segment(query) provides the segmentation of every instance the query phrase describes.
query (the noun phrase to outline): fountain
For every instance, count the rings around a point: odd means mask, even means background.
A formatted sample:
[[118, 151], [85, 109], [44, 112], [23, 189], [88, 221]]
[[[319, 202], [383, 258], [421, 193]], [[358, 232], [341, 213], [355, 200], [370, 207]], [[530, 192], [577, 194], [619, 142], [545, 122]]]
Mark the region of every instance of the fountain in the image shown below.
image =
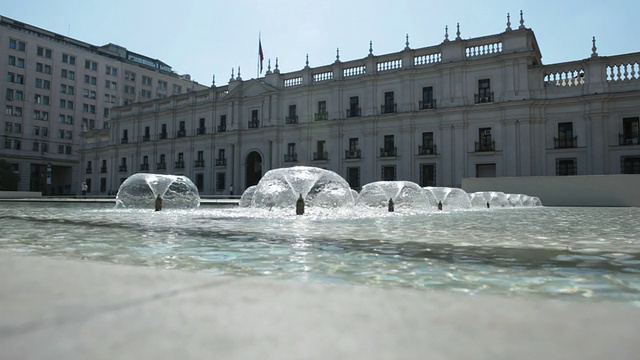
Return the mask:
[[[93, 203], [5, 203], [0, 210], [0, 225], [3, 229], [0, 250], [31, 254], [204, 272], [212, 274], [266, 276], [273, 278], [325, 283], [440, 290], [503, 296], [536, 296], [581, 299], [605, 299], [626, 302], [640, 302], [640, 244], [637, 240], [637, 230], [640, 226], [640, 208], [578, 208], [542, 207], [539, 199], [528, 195], [486, 191], [468, 194], [461, 189], [440, 187], [423, 187], [408, 181], [379, 181], [367, 184], [356, 194], [337, 173], [310, 167], [293, 167], [268, 171], [258, 184], [247, 189], [242, 195], [240, 206], [199, 206], [199, 196], [196, 188], [186, 177], [149, 174], [136, 174], [125, 181], [118, 192], [117, 205]], [[156, 196], [164, 197], [163, 211], [152, 213]], [[296, 216], [296, 203], [301, 214], [304, 203], [304, 215]]]
[[129, 177], [121, 184], [116, 197], [116, 207], [121, 208], [154, 209], [157, 205], [158, 196], [161, 200], [161, 208], [170, 209], [194, 209], [199, 207], [200, 203], [200, 199], [197, 187], [193, 183], [190, 179], [184, 176], [141, 173], [137, 173]]

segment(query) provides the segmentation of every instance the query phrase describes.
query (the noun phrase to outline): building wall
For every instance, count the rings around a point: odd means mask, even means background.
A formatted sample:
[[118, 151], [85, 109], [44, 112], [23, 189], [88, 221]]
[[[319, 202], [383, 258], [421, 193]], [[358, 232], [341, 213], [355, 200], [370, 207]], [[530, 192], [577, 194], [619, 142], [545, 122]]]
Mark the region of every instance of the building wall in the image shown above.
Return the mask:
[[[479, 38], [445, 41], [435, 46], [380, 55], [369, 54], [365, 58], [287, 73], [269, 69], [262, 79], [231, 78], [227, 85], [116, 108], [109, 131], [84, 133], [81, 163], [92, 158], [105, 159], [109, 164], [108, 173], [98, 175], [116, 189], [121, 179], [141, 170], [142, 156], [148, 156], [152, 165], [145, 171], [185, 175], [194, 180], [200, 173], [205, 178], [200, 189], [203, 194], [228, 193], [231, 183], [238, 194], [249, 185], [247, 157], [254, 151], [262, 157], [262, 174], [273, 168], [301, 165], [324, 167], [347, 178], [347, 168], [358, 167], [360, 172], [360, 185], [383, 179], [383, 167], [395, 166], [395, 179], [421, 183], [421, 165], [435, 165], [435, 186], [461, 187], [463, 179], [480, 176], [507, 177], [555, 176], [569, 172], [576, 175], [621, 174], [621, 156], [640, 157], [640, 145], [619, 143], [624, 117], [640, 117], [640, 52], [604, 58], [593, 54], [591, 58], [567, 63], [543, 65], [535, 37], [531, 29], [519, 29]], [[423, 132], [432, 132], [437, 152], [419, 154]], [[432, 87], [436, 108], [420, 109], [423, 87]], [[353, 159], [346, 157], [350, 138], [357, 138], [361, 157]], [[124, 130], [134, 139], [139, 139], [148, 125], [151, 139], [121, 144]], [[358, 96], [360, 116], [347, 117], [352, 96]], [[385, 93], [393, 92], [395, 111], [384, 112]], [[386, 135], [392, 135], [397, 155], [384, 151]], [[572, 124], [571, 134], [561, 139], [559, 123]], [[490, 92], [480, 97], [480, 80], [490, 80]], [[296, 105], [297, 123], [287, 123], [290, 105]], [[317, 159], [318, 141], [325, 141], [326, 159]], [[480, 130], [490, 128], [491, 140], [482, 145]], [[204, 152], [204, 166], [196, 167], [194, 159], [199, 151]], [[200, 118], [205, 118], [206, 131], [200, 134], [196, 128]], [[327, 118], [319, 115], [319, 102], [326, 102]], [[180, 152], [184, 155], [185, 168], [175, 167]], [[161, 154], [166, 157], [166, 169], [157, 169]], [[251, 127], [252, 114], [258, 112], [259, 126]], [[158, 139], [163, 123], [167, 128], [167, 139]], [[226, 131], [219, 129], [221, 115], [226, 117]], [[177, 136], [182, 120], [185, 124], [185, 136]], [[120, 172], [121, 158], [127, 158], [127, 168]], [[224, 150], [226, 162], [219, 161], [220, 150]], [[295, 144], [295, 153], [290, 152], [290, 144]]]
[[[7, 18], [0, 17], [0, 92], [0, 106], [3, 110], [0, 125], [2, 140], [0, 144], [0, 157], [18, 165], [21, 181], [19, 189], [23, 191], [36, 190], [48, 193], [77, 193], [84, 175], [80, 171], [78, 154], [81, 133], [93, 128], [100, 129], [109, 125], [111, 107], [159, 97], [172, 95], [174, 85], [184, 92], [206, 88], [190, 80], [188, 76], [180, 76], [171, 72], [167, 65], [112, 44], [100, 47], [86, 43]], [[32, 177], [32, 170], [46, 167], [49, 163], [52, 167], [52, 182], [49, 186]], [[134, 55], [139, 59], [148, 59], [159, 68], [140, 64], [127, 58]], [[10, 82], [9, 73], [24, 77], [22, 83]], [[24, 59], [24, 66], [10, 65], [10, 58]], [[21, 115], [9, 115], [8, 107], [21, 109]], [[48, 114], [48, 119], [35, 119], [38, 112]], [[142, 76], [152, 79], [151, 85], [143, 85]], [[158, 87], [159, 81], [167, 82], [167, 91]], [[48, 99], [48, 104], [36, 101], [36, 96]], [[40, 135], [34, 135], [34, 127], [39, 127]], [[20, 132], [15, 131], [15, 123], [20, 125]], [[16, 95], [19, 90], [23, 95], [21, 100]], [[15, 50], [10, 47], [13, 43], [19, 44]], [[43, 128], [47, 128], [47, 136], [42, 134]], [[15, 149], [16, 142], [20, 142], [20, 149]], [[142, 96], [149, 94], [141, 90], [150, 91], [150, 97]], [[10, 131], [5, 123], [12, 123]], [[64, 116], [65, 121], [60, 121], [60, 116]], [[20, 44], [24, 44], [24, 49], [20, 49]], [[64, 132], [61, 139], [59, 131]]]

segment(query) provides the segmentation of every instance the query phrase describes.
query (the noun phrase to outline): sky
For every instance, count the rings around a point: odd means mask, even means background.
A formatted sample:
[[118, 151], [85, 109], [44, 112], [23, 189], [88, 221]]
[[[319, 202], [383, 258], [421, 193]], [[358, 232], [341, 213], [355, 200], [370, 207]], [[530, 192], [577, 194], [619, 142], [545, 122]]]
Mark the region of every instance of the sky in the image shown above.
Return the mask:
[[637, 24], [640, 5], [639, 0], [582, 1], [464, 0], [435, 1], [393, 0], [325, 0], [321, 1], [243, 0], [228, 1], [212, 0], [153, 1], [141, 0], [80, 1], [74, 0], [0, 0], [0, 15], [98, 46], [113, 43], [168, 64], [179, 74], [190, 74], [196, 82], [209, 86], [215, 74], [217, 86], [227, 85], [233, 67], [236, 77], [239, 66], [244, 80], [258, 76], [258, 43], [260, 37], [265, 58], [263, 66], [266, 72], [269, 58], [274, 69], [277, 56], [281, 73], [297, 71], [303, 68], [308, 54], [310, 67], [333, 64], [339, 47], [341, 61], [361, 59], [368, 55], [369, 41], [373, 42], [373, 55], [403, 51], [408, 33], [411, 49], [441, 44], [444, 38], [444, 29], [448, 24], [450, 39], [455, 38], [456, 24], [460, 24], [461, 37], [465, 39], [500, 33], [506, 29], [507, 13], [511, 14], [512, 29], [519, 27], [520, 9], [524, 14], [524, 25], [534, 31], [541, 51], [543, 65], [585, 59], [591, 56], [592, 36], [596, 37], [597, 51], [601, 57], [640, 51], [640, 42], [637, 37]]

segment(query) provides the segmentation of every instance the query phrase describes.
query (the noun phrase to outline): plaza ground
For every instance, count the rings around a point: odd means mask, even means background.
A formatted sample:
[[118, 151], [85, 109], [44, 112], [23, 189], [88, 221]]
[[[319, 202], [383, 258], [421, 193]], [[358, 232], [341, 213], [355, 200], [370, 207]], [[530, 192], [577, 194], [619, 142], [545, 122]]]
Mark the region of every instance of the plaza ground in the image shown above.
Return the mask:
[[0, 357], [6, 359], [350, 359], [633, 359], [640, 352], [637, 331], [640, 320], [640, 308], [631, 304], [477, 296], [460, 293], [405, 289], [383, 289], [355, 286], [332, 286], [298, 282], [272, 280], [265, 277], [237, 277], [31, 256], [0, 251], [0, 309]]

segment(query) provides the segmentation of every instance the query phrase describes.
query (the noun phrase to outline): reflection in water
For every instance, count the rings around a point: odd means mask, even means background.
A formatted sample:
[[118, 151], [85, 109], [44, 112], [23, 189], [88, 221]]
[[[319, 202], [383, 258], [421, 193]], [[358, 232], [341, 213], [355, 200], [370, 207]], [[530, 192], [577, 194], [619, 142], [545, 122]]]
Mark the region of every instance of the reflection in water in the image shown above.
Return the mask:
[[234, 208], [187, 211], [119, 210], [99, 205], [8, 204], [0, 213], [0, 249], [49, 256], [242, 276], [255, 275], [336, 284], [349, 284], [388, 287], [404, 287], [505, 295], [560, 296], [564, 298], [603, 299], [633, 302], [640, 300], [640, 241], [636, 232], [640, 227], [640, 208], [530, 208], [502, 210], [498, 209], [450, 212], [409, 213], [376, 211], [354, 214], [318, 214], [302, 217], [287, 213], [242, 210]]

